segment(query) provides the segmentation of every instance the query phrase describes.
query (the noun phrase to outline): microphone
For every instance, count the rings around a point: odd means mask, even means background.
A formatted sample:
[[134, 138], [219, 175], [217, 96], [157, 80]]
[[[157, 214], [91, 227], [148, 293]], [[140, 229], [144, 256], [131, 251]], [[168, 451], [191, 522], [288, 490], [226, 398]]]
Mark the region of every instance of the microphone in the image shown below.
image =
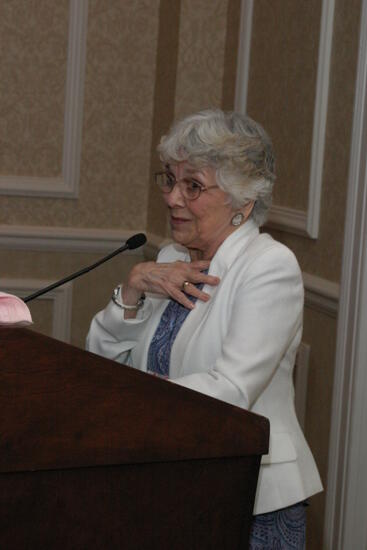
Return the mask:
[[[124, 246], [127, 246], [129, 250], [132, 250], [138, 248], [146, 243], [147, 240], [145, 234], [141, 233], [138, 233], [129, 238], [126, 242]], [[118, 253], [118, 251], [115, 252]], [[108, 257], [105, 258], [108, 259]], [[115, 254], [114, 252], [113, 255]]]
[[128, 249], [133, 250], [145, 244], [146, 240], [147, 240], [145, 234], [139, 233], [134, 235], [127, 240], [124, 245], [112, 252], [95, 263], [76, 272], [44, 288], [39, 290], [28, 296], [23, 299], [25, 303], [36, 298], [41, 295], [70, 281], [94, 269], [103, 263], [107, 261], [115, 256], [120, 253]]

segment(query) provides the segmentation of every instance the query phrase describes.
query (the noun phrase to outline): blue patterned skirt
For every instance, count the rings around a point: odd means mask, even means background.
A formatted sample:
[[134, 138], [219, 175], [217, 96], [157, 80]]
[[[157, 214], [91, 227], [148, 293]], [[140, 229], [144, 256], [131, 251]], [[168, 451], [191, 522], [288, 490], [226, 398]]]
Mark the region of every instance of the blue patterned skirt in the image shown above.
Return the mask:
[[250, 534], [249, 550], [304, 550], [305, 546], [306, 526], [306, 511], [307, 503], [302, 502], [286, 508], [269, 513], [256, 515], [254, 516]]

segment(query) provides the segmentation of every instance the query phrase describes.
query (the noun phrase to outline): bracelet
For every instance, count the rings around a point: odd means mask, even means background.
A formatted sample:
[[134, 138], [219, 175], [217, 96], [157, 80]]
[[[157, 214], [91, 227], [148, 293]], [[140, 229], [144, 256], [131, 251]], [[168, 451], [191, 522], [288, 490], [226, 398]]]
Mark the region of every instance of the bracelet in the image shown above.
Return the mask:
[[112, 301], [119, 307], [125, 310], [132, 311], [136, 311], [143, 307], [145, 298], [145, 294], [143, 294], [135, 305], [127, 305], [122, 302], [121, 297], [121, 285], [118, 285], [113, 291], [112, 297]]

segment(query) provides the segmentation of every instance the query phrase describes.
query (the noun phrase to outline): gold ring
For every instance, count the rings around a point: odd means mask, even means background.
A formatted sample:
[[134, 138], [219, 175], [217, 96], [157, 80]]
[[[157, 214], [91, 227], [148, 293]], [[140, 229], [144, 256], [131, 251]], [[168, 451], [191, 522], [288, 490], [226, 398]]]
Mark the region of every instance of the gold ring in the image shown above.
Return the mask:
[[190, 282], [188, 281], [184, 281], [182, 285], [182, 290], [185, 292], [188, 285], [190, 285]]

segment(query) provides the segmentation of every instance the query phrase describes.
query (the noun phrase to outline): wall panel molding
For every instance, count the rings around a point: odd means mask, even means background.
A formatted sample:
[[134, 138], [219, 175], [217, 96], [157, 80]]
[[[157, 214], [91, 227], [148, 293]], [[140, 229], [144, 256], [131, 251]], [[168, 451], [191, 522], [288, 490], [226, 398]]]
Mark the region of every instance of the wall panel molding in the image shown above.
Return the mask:
[[[53, 308], [52, 336], [57, 339], [68, 343], [70, 342], [71, 332], [72, 304], [72, 291], [73, 287], [71, 282], [61, 286], [36, 299], [51, 301]], [[0, 278], [0, 286], [1, 290], [23, 298], [32, 293], [53, 283], [55, 281], [39, 279], [32, 279]]]
[[318, 62], [313, 128], [310, 175], [307, 216], [307, 231], [310, 237], [314, 239], [318, 237], [319, 230], [321, 197], [325, 142], [329, 87], [334, 15], [335, 4], [335, 0], [323, 0], [322, 8]]
[[305, 290], [305, 306], [318, 311], [329, 316], [333, 317], [337, 316], [339, 300], [339, 284], [333, 282], [305, 272], [302, 273]]
[[253, 5], [253, 0], [242, 0], [241, 4], [239, 38], [239, 43], [237, 59], [237, 73], [235, 95], [235, 111], [246, 113], [249, 74], [250, 64], [251, 41], [252, 31]]
[[66, 91], [64, 121], [64, 133], [62, 167], [62, 176], [56, 177], [0, 176], [0, 195], [48, 197], [73, 198], [78, 196], [80, 168], [82, 124], [84, 89], [88, 8], [88, 0], [70, 0], [68, 51], [66, 82]]
[[295, 407], [298, 420], [303, 430], [305, 429], [306, 415], [307, 395], [308, 379], [309, 373], [310, 345], [303, 342], [300, 343], [296, 359], [294, 376], [295, 396]]
[[307, 228], [307, 212], [290, 208], [274, 205], [273, 205], [269, 212], [268, 218], [265, 225], [271, 228], [304, 236], [309, 236]]
[[[307, 211], [303, 212], [280, 206], [274, 205], [270, 211], [268, 225], [290, 233], [300, 234], [313, 239], [318, 238], [319, 231], [323, 168], [328, 100], [333, 29], [335, 0], [323, 0], [322, 5], [316, 88], [310, 169], [310, 174]], [[236, 85], [235, 109], [240, 112], [247, 113], [247, 95], [250, 66], [251, 33], [253, 6], [253, 0], [242, 0], [241, 10], [240, 37]], [[299, 226], [302, 218], [302, 227]]]
[[[108, 252], [122, 245], [132, 235], [141, 231], [118, 230], [65, 227], [21, 226], [0, 225], [0, 249], [43, 251], [75, 252], [98, 253]], [[138, 255], [143, 255], [142, 248], [125, 252]]]

